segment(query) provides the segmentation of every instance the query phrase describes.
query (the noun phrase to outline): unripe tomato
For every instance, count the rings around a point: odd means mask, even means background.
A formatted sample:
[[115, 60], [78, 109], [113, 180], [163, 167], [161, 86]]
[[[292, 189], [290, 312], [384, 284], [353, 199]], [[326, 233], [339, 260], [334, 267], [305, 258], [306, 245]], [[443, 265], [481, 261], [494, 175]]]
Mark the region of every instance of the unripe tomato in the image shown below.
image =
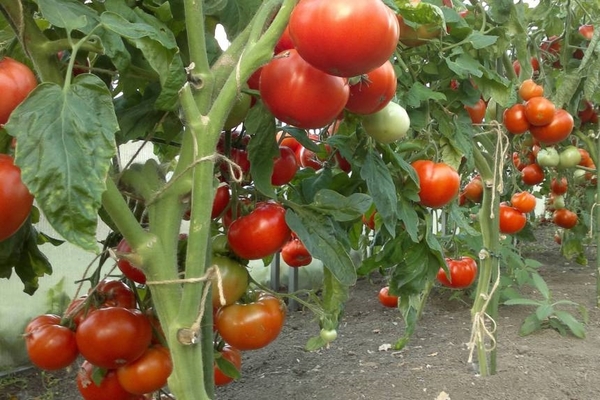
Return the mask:
[[410, 124], [410, 119], [405, 109], [397, 103], [392, 102], [388, 102], [384, 108], [372, 114], [364, 116], [362, 123], [366, 133], [378, 142], [386, 144], [392, 143], [406, 137]]
[[454, 168], [447, 164], [443, 163], [438, 163], [428, 160], [417, 160], [411, 164], [416, 171], [419, 178], [420, 187], [419, 194], [421, 204], [431, 208], [440, 208], [444, 206], [457, 196], [460, 188], [460, 177]]
[[220, 304], [220, 296], [218, 287], [219, 281], [217, 276], [213, 277], [212, 282], [212, 301], [213, 307], [218, 307], [235, 303], [245, 294], [249, 283], [249, 274], [247, 268], [231, 258], [213, 255], [211, 263], [218, 266], [221, 280], [221, 285], [225, 300], [225, 304]]
[[536, 157], [537, 164], [543, 167], [555, 167], [559, 165], [560, 159], [558, 152], [554, 147], [548, 147], [539, 150]]
[[560, 154], [560, 161], [559, 166], [562, 168], [570, 168], [574, 167], [579, 164], [582, 160], [582, 156], [579, 150], [574, 146], [567, 146]]
[[37, 80], [34, 74], [28, 66], [8, 57], [3, 57], [0, 61], [0, 125], [6, 124], [12, 111], [18, 106], [37, 85]]
[[[0, 242], [13, 235], [25, 222], [31, 211], [34, 199], [27, 188], [21, 180], [21, 171], [19, 167], [15, 165], [12, 157], [5, 154], [0, 154]], [[0, 98], [5, 97], [4, 92], [1, 92]], [[2, 61], [0, 61], [0, 74], [2, 66]]]

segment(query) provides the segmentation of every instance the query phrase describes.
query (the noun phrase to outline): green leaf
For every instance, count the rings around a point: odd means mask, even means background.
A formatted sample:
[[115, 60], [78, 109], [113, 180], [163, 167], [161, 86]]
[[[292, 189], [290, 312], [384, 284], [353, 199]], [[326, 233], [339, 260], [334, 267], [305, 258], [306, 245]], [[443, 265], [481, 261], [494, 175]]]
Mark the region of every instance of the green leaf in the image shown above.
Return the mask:
[[573, 334], [574, 335], [579, 338], [585, 338], [586, 334], [584, 325], [580, 322], [575, 319], [571, 314], [565, 311], [559, 310], [555, 310], [554, 315], [565, 325], [566, 325]]
[[217, 16], [220, 23], [224, 26], [228, 39], [231, 41], [244, 29], [248, 26], [252, 18], [260, 6], [264, 2], [261, 0], [230, 0]]
[[535, 313], [537, 318], [541, 321], [545, 320], [552, 314], [554, 310], [551, 304], [542, 304], [536, 309]]
[[229, 361], [229, 360], [222, 356], [215, 356], [215, 362], [220, 371], [225, 375], [234, 379], [239, 379], [241, 376], [240, 372], [233, 363]]
[[5, 129], [19, 140], [15, 162], [21, 168], [23, 180], [36, 199], [53, 228], [67, 240], [85, 249], [98, 252], [96, 239], [97, 211], [100, 207], [111, 159], [116, 153], [114, 135], [118, 128], [110, 92], [102, 81], [94, 74], [83, 74], [76, 77], [72, 84], [63, 90], [60, 86], [49, 83], [40, 84], [12, 114]]
[[532, 280], [534, 285], [543, 297], [547, 300], [551, 299], [551, 295], [548, 287], [546, 283], [542, 277], [538, 274], [538, 273], [534, 272], [530, 275], [532, 275]]
[[480, 232], [472, 227], [469, 219], [467, 219], [459, 206], [457, 202], [451, 202], [449, 206], [447, 211], [449, 212], [448, 219], [457, 225], [456, 227], [470, 236], [481, 236]]
[[265, 111], [261, 102], [252, 107], [249, 112], [245, 122], [247, 131], [253, 136], [248, 145], [250, 167], [250, 171], [256, 187], [258, 191], [269, 197], [274, 198], [275, 194], [271, 182], [271, 178], [273, 170], [273, 160], [281, 155], [275, 137], [276, 128], [275, 121], [271, 115]]
[[427, 102], [430, 100], [441, 101], [446, 100], [446, 96], [443, 93], [437, 92], [427, 87], [419, 82], [415, 82], [410, 88], [404, 97], [407, 106], [414, 107], [419, 107], [423, 103]]
[[541, 329], [542, 327], [541, 321], [537, 319], [536, 314], [532, 314], [525, 318], [525, 319], [520, 328], [519, 333], [522, 336], [526, 336]]
[[490, 46], [496, 43], [498, 36], [485, 35], [478, 31], [473, 31], [471, 35], [468, 38], [468, 40], [472, 45], [475, 49], [482, 49], [486, 47]]
[[348, 197], [346, 197], [334, 191], [327, 189], [321, 189], [315, 196], [313, 205], [325, 213], [329, 214], [337, 221], [343, 222], [346, 221], [351, 221], [361, 217], [370, 207], [372, 203], [371, 197], [366, 194], [359, 193], [355, 193]]
[[447, 57], [446, 62], [447, 66], [461, 79], [466, 79], [472, 76], [475, 77], [480, 77], [484, 74], [481, 70], [482, 66], [478, 61], [468, 54], [460, 54], [454, 61]]
[[514, 299], [511, 299], [504, 302], [505, 305], [520, 305], [535, 306], [539, 306], [544, 303], [542, 303], [539, 301], [530, 299], [522, 298], [518, 298]]
[[323, 339], [322, 339], [320, 335], [317, 335], [317, 336], [309, 338], [305, 346], [305, 350], [308, 351], [315, 351], [320, 349], [326, 346], [327, 342]]
[[401, 246], [394, 245], [396, 252], [404, 256], [404, 259], [396, 260], [397, 264], [392, 273], [390, 285], [394, 287], [397, 292], [406, 295], [410, 295], [419, 293], [423, 291], [429, 281], [433, 280], [443, 262], [439, 244], [435, 244], [435, 238], [431, 234], [425, 241], [415, 242], [405, 240]]
[[291, 230], [295, 232], [311, 254], [314, 257], [322, 261], [324, 266], [331, 271], [340, 284], [349, 286], [355, 283], [357, 277], [355, 267], [348, 253], [342, 244], [343, 237], [347, 234], [340, 228], [329, 218], [317, 212], [301, 206], [296, 206], [294, 210], [288, 209], [286, 213], [286, 220]]
[[375, 204], [376, 209], [381, 216], [384, 224], [390, 232], [395, 232], [396, 221], [397, 217], [397, 204], [398, 200], [395, 186], [391, 175], [389, 169], [378, 154], [372, 150], [367, 153], [362, 167], [360, 171], [361, 178], [365, 180], [366, 184]]
[[97, 24], [97, 13], [91, 8], [76, 0], [38, 0], [37, 2], [43, 16], [53, 25], [57, 27], [64, 28], [69, 32], [76, 30], [80, 30], [90, 24]]
[[562, 79], [557, 80], [557, 88], [552, 98], [554, 103], [557, 108], [562, 108], [566, 104], [570, 102], [576, 92], [582, 77], [578, 75], [571, 72], [567, 74], [565, 73], [561, 74]]
[[419, 217], [412, 202], [408, 201], [405, 197], [401, 197], [399, 201], [398, 217], [403, 223], [406, 231], [410, 237], [413, 242], [419, 242], [419, 231], [418, 231], [420, 222]]

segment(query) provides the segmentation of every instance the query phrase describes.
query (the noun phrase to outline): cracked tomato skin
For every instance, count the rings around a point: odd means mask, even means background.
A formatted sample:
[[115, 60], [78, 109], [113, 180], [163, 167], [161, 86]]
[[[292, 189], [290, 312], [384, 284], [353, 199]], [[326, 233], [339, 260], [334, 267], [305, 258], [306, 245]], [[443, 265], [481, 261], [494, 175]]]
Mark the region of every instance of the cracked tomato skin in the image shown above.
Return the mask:
[[[12, 157], [5, 154], [0, 154], [0, 241], [4, 240], [16, 233], [26, 220], [30, 213], [33, 205], [33, 197], [21, 179], [21, 171], [19, 167], [15, 165]], [[0, 98], [5, 95], [3, 93]]]

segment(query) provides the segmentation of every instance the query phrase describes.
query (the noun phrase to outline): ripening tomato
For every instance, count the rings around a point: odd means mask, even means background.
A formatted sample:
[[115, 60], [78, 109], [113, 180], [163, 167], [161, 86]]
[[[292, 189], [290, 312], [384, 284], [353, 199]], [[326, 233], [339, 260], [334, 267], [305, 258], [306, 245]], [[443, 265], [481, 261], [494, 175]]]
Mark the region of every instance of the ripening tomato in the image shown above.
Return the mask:
[[229, 363], [229, 367], [233, 367], [239, 372], [241, 369], [242, 359], [241, 352], [237, 349], [229, 345], [225, 345], [221, 350], [215, 352], [215, 361], [213, 369], [214, 373], [214, 381], [216, 386], [222, 386], [228, 384], [234, 380], [234, 377], [228, 375], [222, 370], [226, 367], [222, 363]]
[[554, 211], [553, 216], [553, 221], [556, 225], [565, 229], [571, 229], [576, 225], [578, 221], [578, 217], [576, 213], [565, 208], [561, 208]]
[[527, 101], [534, 97], [539, 97], [543, 96], [544, 90], [542, 86], [537, 84], [531, 79], [526, 79], [528, 80], [523, 81], [520, 86], [518, 92], [521, 98], [525, 101]]
[[219, 309], [215, 318], [216, 327], [219, 333], [225, 342], [240, 350], [252, 350], [264, 347], [277, 338], [284, 324], [286, 312], [285, 304], [278, 298], [264, 292], [258, 294], [256, 301], [245, 304], [233, 304]]
[[79, 351], [85, 359], [97, 366], [109, 369], [114, 369], [136, 359], [142, 355], [151, 343], [152, 335], [151, 325], [147, 317], [138, 310], [132, 310], [119, 307], [109, 307], [92, 311], [81, 323], [78, 327], [75, 335]]
[[138, 396], [128, 392], [120, 384], [117, 377], [116, 370], [112, 370], [100, 371], [101, 382], [98, 385], [94, 382], [95, 372], [98, 369], [88, 361], [84, 361], [81, 366], [77, 374], [76, 381], [78, 389], [84, 400], [134, 400]]
[[137, 283], [145, 284], [147, 279], [145, 274], [140, 268], [136, 267], [131, 264], [130, 260], [123, 258], [124, 255], [132, 253], [132, 250], [127, 241], [123, 238], [119, 243], [116, 248], [118, 260], [117, 262], [117, 266], [126, 277]]
[[[5, 154], [0, 154], [0, 242], [8, 238], [18, 231], [29, 215], [31, 211], [34, 199], [27, 188], [21, 180], [21, 171], [19, 167], [15, 165], [12, 157]], [[0, 75], [2, 71], [2, 61], [0, 61]], [[4, 92], [0, 92], [0, 97], [5, 97]], [[2, 79], [0, 76], [0, 85]]]
[[462, 192], [467, 199], [475, 203], [479, 203], [482, 201], [483, 193], [483, 184], [481, 176], [477, 175], [477, 176], [473, 177], [465, 187]]
[[530, 124], [534, 126], [539, 126], [546, 125], [550, 123], [554, 117], [556, 109], [554, 104], [546, 98], [542, 97], [533, 97], [525, 103], [525, 115]]
[[[302, 58], [315, 67], [330, 74], [345, 77], [358, 76], [369, 72], [385, 63], [395, 51], [399, 36], [399, 26], [395, 14], [380, 0], [361, 0], [357, 1], [337, 0], [303, 0], [294, 7], [289, 22], [290, 35], [295, 46]], [[294, 95], [288, 92], [287, 97]]]
[[440, 267], [436, 277], [441, 284], [452, 289], [464, 289], [472, 285], [476, 277], [478, 268], [475, 260], [470, 257], [464, 256], [459, 259], [446, 258], [445, 261], [449, 271], [449, 278], [443, 268]]
[[511, 205], [515, 208], [523, 213], [528, 213], [534, 210], [536, 206], [537, 201], [535, 196], [529, 192], [525, 191], [521, 191], [523, 192], [518, 192], [513, 194], [511, 198]]
[[513, 152], [512, 157], [513, 164], [515, 168], [519, 171], [522, 171], [528, 164], [524, 162], [521, 161], [521, 158], [519, 152]]
[[584, 24], [586, 25], [582, 25], [578, 28], [578, 32], [582, 35], [584, 39], [589, 40], [591, 40], [593, 35], [594, 30], [594, 26], [590, 24]]
[[590, 155], [588, 151], [582, 148], [578, 148], [579, 154], [580, 152], [581, 159], [578, 165], [591, 168], [594, 164], [593, 160]]
[[288, 147], [294, 151], [295, 152], [297, 148], [302, 145], [298, 142], [298, 140], [288, 133], [283, 131], [279, 131], [276, 136], [277, 141], [279, 145], [280, 146], [284, 146]]
[[291, 232], [285, 220], [285, 208], [276, 203], [270, 202], [263, 202], [257, 204], [256, 208], [248, 215], [240, 217], [231, 223], [228, 229], [227, 236], [229, 245], [232, 251], [240, 257], [248, 260], [261, 259], [271, 255], [278, 251], [290, 238]]
[[530, 129], [531, 135], [541, 143], [544, 144], [549, 145], [558, 143], [566, 139], [572, 132], [574, 125], [574, 119], [570, 113], [563, 109], [557, 109], [550, 123], [540, 126], [531, 126]]
[[583, 109], [581, 109], [581, 105], [578, 112], [578, 116], [580, 120], [580, 124], [583, 125], [589, 122], [594, 117], [592, 116], [596, 114], [593, 103], [592, 103], [588, 100], [584, 100], [582, 101], [583, 107]]
[[533, 186], [542, 183], [545, 177], [543, 169], [537, 164], [533, 163], [526, 166], [521, 170], [521, 176], [523, 183]]
[[517, 233], [522, 230], [525, 226], [527, 221], [526, 215], [517, 209], [513, 207], [509, 206], [505, 204], [500, 204], [499, 209], [499, 229], [501, 233], [508, 234], [513, 234]]
[[247, 268], [231, 258], [213, 255], [211, 263], [218, 266], [221, 280], [225, 303], [221, 305], [218, 284], [218, 277], [215, 276], [212, 280], [212, 299], [213, 307], [218, 307], [235, 303], [245, 294], [249, 283], [249, 274]]
[[557, 195], [561, 195], [566, 193], [568, 189], [568, 183], [567, 178], [562, 176], [559, 181], [557, 178], [553, 178], [551, 182], [551, 192]]
[[471, 119], [473, 124], [481, 124], [484, 119], [487, 107], [486, 103], [483, 99], [479, 99], [477, 103], [473, 106], [463, 106], [468, 113]]
[[504, 111], [503, 116], [503, 123], [507, 130], [509, 132], [516, 135], [518, 134], [522, 134], [529, 130], [530, 124], [525, 114], [525, 104], [517, 103]]
[[386, 307], [393, 308], [399, 307], [398, 306], [399, 298], [400, 297], [389, 294], [389, 286], [384, 286], [386, 287], [381, 288], [378, 294], [378, 299], [380, 303], [381, 304]]
[[323, 162], [317, 157], [316, 153], [308, 149], [301, 145], [296, 149], [295, 154], [296, 160], [300, 167], [305, 168], [311, 168], [317, 171], [323, 168]]
[[46, 370], [56, 370], [68, 367], [75, 361], [79, 353], [75, 339], [75, 333], [67, 327], [60, 325], [60, 317], [53, 315], [42, 315], [33, 319], [26, 328], [25, 333], [25, 341], [27, 353], [31, 362], [39, 368]]
[[20, 104], [37, 85], [37, 80], [34, 74], [29, 67], [11, 58], [4, 56], [0, 61], [0, 93], [3, 93], [0, 97], [0, 125], [6, 124], [12, 111]]
[[279, 146], [280, 156], [273, 160], [273, 171], [271, 177], [271, 184], [277, 186], [285, 185], [293, 179], [298, 169], [298, 164], [293, 150], [285, 146]]
[[399, 24], [400, 31], [399, 36], [399, 41], [409, 47], [416, 47], [425, 44], [429, 40], [440, 36], [441, 32], [441, 28], [433, 23], [429, 23], [421, 24], [416, 28], [408, 25], [400, 14], [396, 14]]
[[119, 280], [104, 279], [97, 286], [94, 294], [98, 300], [102, 307], [119, 307], [131, 309], [136, 309], [136, 298], [132, 289], [125, 283]]
[[420, 189], [419, 191], [420, 203], [425, 206], [432, 208], [440, 208], [444, 206], [457, 196], [460, 188], [460, 177], [454, 168], [447, 164], [443, 163], [436, 163], [430, 160], [417, 160], [411, 164], [416, 171], [419, 178]]
[[[263, 67], [261, 74], [259, 88], [262, 99], [266, 106], [276, 118], [288, 124], [307, 129], [323, 127], [333, 121], [341, 113], [349, 98], [349, 87], [346, 79], [328, 74], [316, 68], [304, 60], [295, 49], [291, 49], [279, 54]], [[327, 93], [326, 97], [322, 93]]]
[[299, 267], [309, 265], [312, 261], [312, 257], [310, 253], [300, 239], [293, 235], [293, 239], [286, 243], [281, 250], [281, 257], [283, 261], [291, 267]]
[[120, 367], [116, 371], [118, 380], [122, 387], [128, 392], [140, 395], [157, 391], [167, 384], [167, 380], [173, 370], [173, 366], [170, 354], [168, 349], [160, 345], [156, 345], [148, 348], [139, 358]]
[[[532, 67], [533, 73], [534, 75], [538, 73], [539, 73], [540, 68], [539, 61], [536, 57], [531, 57], [530, 59], [530, 63]], [[515, 60], [513, 63], [513, 68], [515, 72], [516, 75], [519, 76], [521, 71], [521, 66], [519, 61]]]
[[345, 107], [350, 112], [363, 115], [374, 113], [384, 108], [396, 94], [397, 80], [393, 65], [388, 59], [384, 64], [365, 74], [360, 77], [358, 82], [350, 85], [350, 92], [348, 101]]

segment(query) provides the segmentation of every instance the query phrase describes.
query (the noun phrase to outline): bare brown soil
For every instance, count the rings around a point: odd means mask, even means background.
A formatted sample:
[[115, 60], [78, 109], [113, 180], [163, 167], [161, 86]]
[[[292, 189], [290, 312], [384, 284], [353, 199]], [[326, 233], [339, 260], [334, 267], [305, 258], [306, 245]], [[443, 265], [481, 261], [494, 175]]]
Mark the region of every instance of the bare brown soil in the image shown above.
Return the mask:
[[[316, 399], [339, 400], [369, 399], [444, 400], [501, 400], [591, 400], [599, 398], [600, 380], [600, 312], [595, 306], [595, 249], [591, 253], [589, 267], [567, 262], [558, 255], [557, 247], [548, 235], [528, 249], [530, 257], [542, 262], [540, 273], [546, 280], [556, 300], [567, 299], [581, 303], [588, 308], [590, 316], [586, 339], [560, 336], [556, 331], [547, 329], [525, 337], [518, 336], [518, 329], [524, 318], [534, 310], [530, 307], [501, 306], [498, 322], [498, 373], [490, 377], [477, 376], [474, 366], [467, 362], [469, 351], [466, 344], [469, 340], [471, 327], [470, 301], [456, 297], [446, 290], [434, 289], [413, 339], [402, 351], [384, 350], [386, 344], [394, 344], [402, 333], [403, 321], [397, 310], [382, 308], [377, 299], [377, 293], [383, 282], [380, 277], [360, 280], [352, 290], [338, 338], [329, 348], [314, 352], [304, 352], [304, 345], [310, 337], [318, 334], [318, 327], [311, 314], [301, 311], [291, 311], [281, 336], [267, 348], [244, 353], [241, 380], [217, 389], [217, 398], [229, 400], [255, 399], [260, 400], [280, 399], [293, 400]], [[0, 378], [0, 400], [60, 399], [65, 400], [79, 399], [71, 371], [50, 374], [31, 369]], [[532, 289], [531, 296], [537, 297]]]

